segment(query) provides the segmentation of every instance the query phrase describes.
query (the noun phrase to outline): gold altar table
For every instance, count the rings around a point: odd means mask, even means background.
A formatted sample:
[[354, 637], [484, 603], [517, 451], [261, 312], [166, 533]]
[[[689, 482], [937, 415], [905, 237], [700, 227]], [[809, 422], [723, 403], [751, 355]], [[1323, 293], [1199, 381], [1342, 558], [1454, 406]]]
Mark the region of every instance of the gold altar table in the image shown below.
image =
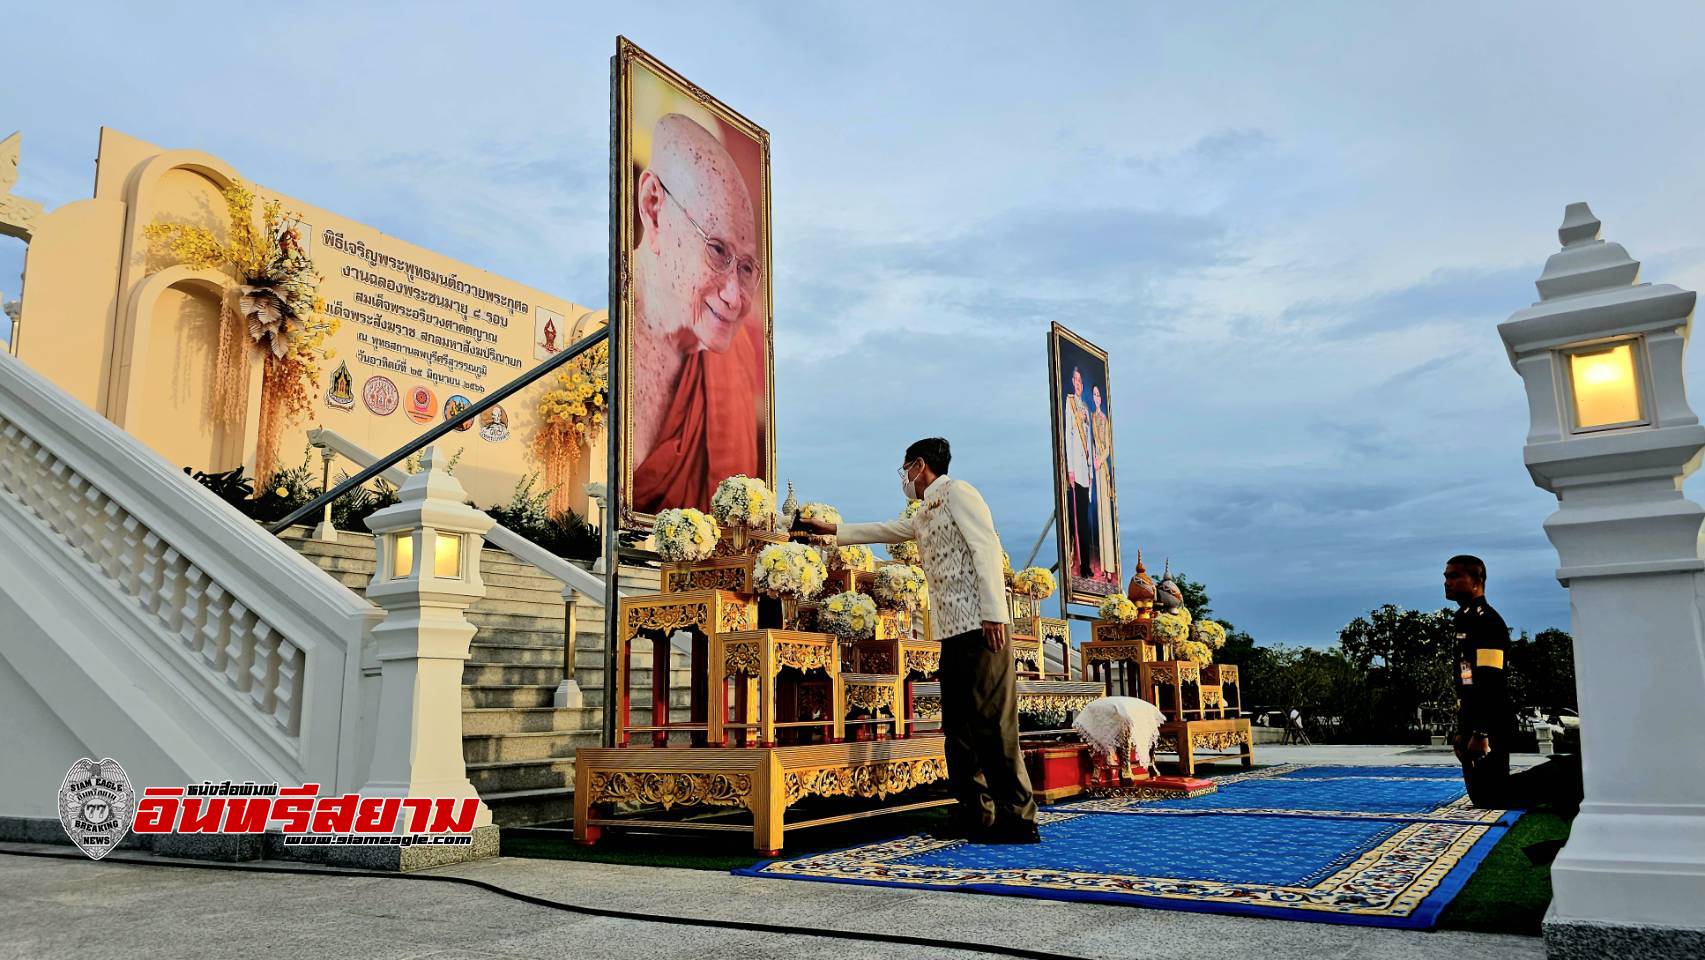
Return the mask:
[[[765, 856], [776, 856], [782, 848], [786, 831], [950, 804], [953, 798], [915, 796], [856, 812], [788, 820], [789, 810], [807, 797], [851, 797], [887, 801], [913, 789], [947, 779], [944, 742], [941, 736], [914, 736], [909, 738], [766, 748], [713, 747], [617, 748], [581, 748], [575, 762], [574, 839], [581, 844], [595, 844], [605, 829], [627, 827], [679, 830], [751, 832], [754, 850]], [[719, 807], [750, 810], [751, 824], [667, 819], [666, 815], [677, 807]], [[617, 817], [609, 808], [616, 804], [639, 804], [661, 808], [666, 816]]]
[[[710, 684], [708, 738], [712, 745], [724, 745], [729, 727], [756, 733], [759, 747], [775, 747], [777, 728], [829, 727], [832, 742], [844, 738], [843, 713], [836, 709], [827, 721], [796, 721], [778, 724], [776, 685], [781, 670], [792, 667], [802, 674], [820, 672], [836, 687], [837, 704], [841, 666], [841, 641], [829, 634], [784, 630], [762, 629], [720, 633], [711, 644], [710, 663], [714, 668]], [[741, 717], [738, 722], [728, 720], [728, 681], [733, 678], [739, 685], [741, 677], [748, 678], [737, 694]]]
[[[718, 640], [724, 634], [751, 630], [758, 623], [757, 604], [753, 597], [724, 590], [707, 589], [621, 598], [618, 613], [617, 687], [616, 746], [628, 747], [631, 733], [650, 733], [655, 747], [667, 746], [669, 733], [683, 731], [720, 738], [720, 722], [726, 710], [697, 679], [705, 675], [705, 664], [721, 660]], [[692, 655], [691, 722], [674, 724], [670, 719], [669, 682], [672, 666], [672, 636], [681, 630], [694, 633]], [[642, 727], [630, 723], [630, 664], [633, 641], [643, 638], [652, 640], [652, 702], [651, 723]], [[712, 726], [717, 727], [716, 736], [711, 736]]]

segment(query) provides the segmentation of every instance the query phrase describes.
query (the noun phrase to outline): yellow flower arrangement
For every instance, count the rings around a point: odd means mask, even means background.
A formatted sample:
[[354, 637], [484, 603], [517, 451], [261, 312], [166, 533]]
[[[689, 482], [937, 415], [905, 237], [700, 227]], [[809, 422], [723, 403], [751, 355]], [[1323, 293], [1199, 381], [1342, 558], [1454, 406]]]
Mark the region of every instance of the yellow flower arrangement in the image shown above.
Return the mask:
[[845, 639], [865, 639], [873, 636], [878, 619], [877, 607], [871, 598], [856, 592], [844, 592], [833, 595], [825, 601], [818, 614], [818, 623], [829, 632]]
[[876, 567], [874, 555], [869, 548], [861, 545], [852, 545], [832, 548], [828, 553], [828, 565], [831, 570], [849, 570], [861, 573], [874, 571]]
[[762, 480], [736, 474], [721, 481], [713, 494], [711, 503], [712, 513], [723, 526], [736, 525], [756, 530], [766, 530], [773, 526], [776, 502], [775, 495]]
[[1050, 597], [1056, 589], [1055, 577], [1045, 568], [1033, 566], [1017, 572], [1013, 578], [1013, 588], [1015, 592], [1040, 600]]
[[714, 520], [699, 510], [687, 508], [663, 510], [657, 516], [653, 532], [658, 552], [665, 561], [686, 562], [702, 560], [711, 556], [720, 537], [720, 530]]
[[300, 418], [310, 409], [321, 378], [320, 362], [336, 355], [325, 343], [341, 327], [340, 319], [324, 314], [324, 302], [317, 292], [321, 276], [308, 256], [298, 226], [300, 214], [284, 211], [279, 200], [263, 201], [256, 224], [255, 193], [241, 181], [234, 181], [222, 191], [229, 225], [224, 242], [208, 226], [158, 222], [143, 227], [154, 254], [197, 270], [228, 270], [236, 281], [221, 299], [221, 315], [211, 403], [216, 421], [228, 424], [240, 423], [246, 408], [247, 360], [244, 337], [259, 349], [263, 360], [261, 413], [253, 473], [263, 489], [277, 468], [277, 441], [285, 425]]
[[1213, 663], [1213, 651], [1207, 644], [1196, 640], [1185, 640], [1177, 645], [1178, 655], [1183, 659], [1205, 666]]
[[923, 570], [915, 565], [903, 564], [889, 564], [877, 569], [873, 591], [877, 600], [886, 608], [915, 611], [928, 604], [928, 583]]
[[1156, 636], [1168, 643], [1179, 644], [1187, 640], [1190, 634], [1190, 624], [1188, 612], [1184, 610], [1182, 616], [1175, 610], [1157, 615], [1154, 619], [1154, 628]]
[[537, 411], [539, 426], [533, 441], [534, 454], [544, 466], [547, 487], [553, 488], [551, 507], [559, 511], [568, 505], [569, 475], [585, 447], [603, 427], [607, 418], [609, 379], [609, 355], [607, 339], [570, 361], [555, 375], [556, 386], [540, 395]]
[[1011, 563], [1010, 555], [1004, 550], [1002, 551], [1003, 569], [1003, 575], [1005, 582], [1008, 587], [1012, 587], [1015, 575], [1014, 569]]
[[1227, 635], [1223, 626], [1217, 622], [1210, 620], [1205, 620], [1194, 623], [1198, 639], [1215, 650], [1223, 648], [1227, 639]]
[[1118, 594], [1111, 594], [1103, 599], [1098, 610], [1098, 616], [1101, 620], [1119, 623], [1128, 623], [1138, 619], [1139, 611], [1134, 602], [1124, 595]]
[[842, 516], [838, 510], [829, 504], [818, 502], [809, 502], [804, 504], [799, 508], [798, 515], [801, 519], [822, 521], [827, 523], [838, 524], [842, 522]]
[[798, 543], [784, 543], [768, 545], [759, 552], [753, 574], [753, 585], [758, 591], [773, 597], [789, 596], [804, 600], [816, 596], [822, 589], [827, 577], [827, 569], [820, 554], [814, 548]]

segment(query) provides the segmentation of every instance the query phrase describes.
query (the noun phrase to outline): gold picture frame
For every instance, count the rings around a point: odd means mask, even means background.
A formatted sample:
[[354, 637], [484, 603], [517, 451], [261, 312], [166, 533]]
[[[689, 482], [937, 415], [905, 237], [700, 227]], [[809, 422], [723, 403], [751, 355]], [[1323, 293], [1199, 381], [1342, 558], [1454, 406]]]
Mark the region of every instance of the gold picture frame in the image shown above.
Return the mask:
[[[773, 490], [776, 482], [773, 279], [770, 140], [769, 133], [622, 36], [618, 38], [612, 78], [612, 183], [611, 292], [614, 375], [611, 384], [614, 412], [619, 422], [612, 424], [612, 437], [616, 438], [616, 490], [610, 491], [619, 529], [649, 531], [657, 511], [635, 505], [635, 340], [636, 328], [633, 254], [640, 237], [638, 187], [641, 176], [636, 159], [636, 129], [649, 150], [651, 125], [667, 113], [685, 113], [702, 127], [713, 123], [723, 135], [743, 136], [751, 143], [734, 145], [740, 152], [755, 151], [759, 170], [744, 169], [740, 177], [752, 202], [757, 228], [762, 291], [752, 304], [761, 311], [761, 333], [755, 346], [746, 330], [736, 331], [734, 338], [748, 337], [745, 346], [762, 352], [762, 411], [754, 410], [754, 429], [761, 431], [756, 444], [759, 474]], [[636, 82], [656, 100], [660, 88], [670, 109], [635, 103]], [[692, 506], [709, 510], [708, 491], [702, 503], [661, 503], [659, 508]], [[708, 477], [712, 489], [723, 477]]]
[[[1097, 605], [1105, 596], [1122, 591], [1116, 477], [1112, 436], [1112, 403], [1108, 352], [1056, 322], [1051, 325], [1048, 340], [1053, 465], [1056, 499], [1056, 538], [1059, 549], [1059, 588], [1066, 603]], [[1099, 386], [1102, 396], [1101, 410], [1107, 423], [1104, 439], [1098, 435], [1091, 415], [1088, 458], [1094, 478], [1089, 486], [1094, 495], [1088, 505], [1096, 530], [1094, 551], [1085, 559], [1083, 552], [1091, 538], [1078, 536], [1086, 518], [1079, 516], [1079, 502], [1074, 500], [1066, 444], [1068, 396], [1070, 392], [1070, 364], [1078, 367], [1083, 382], [1081, 401], [1087, 414], [1095, 413], [1091, 387]], [[1080, 576], [1080, 560], [1088, 560], [1092, 572], [1099, 570], [1100, 576]], [[1100, 447], [1105, 447], [1104, 474]], [[1102, 537], [1103, 528], [1111, 533]]]

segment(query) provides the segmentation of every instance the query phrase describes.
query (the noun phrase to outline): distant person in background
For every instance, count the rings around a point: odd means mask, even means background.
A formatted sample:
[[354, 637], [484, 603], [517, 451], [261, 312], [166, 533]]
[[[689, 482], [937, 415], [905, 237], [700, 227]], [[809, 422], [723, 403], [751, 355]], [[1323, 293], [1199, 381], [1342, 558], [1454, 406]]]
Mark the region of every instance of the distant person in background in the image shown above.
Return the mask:
[[1281, 744], [1310, 744], [1311, 742], [1306, 732], [1301, 713], [1297, 707], [1291, 707], [1286, 720], [1285, 731]]
[[[631, 408], [634, 509], [646, 513], [685, 506], [708, 511], [715, 484], [732, 475], [762, 476], [767, 409], [764, 357], [758, 356], [765, 301], [760, 237], [749, 192], [732, 157], [716, 136], [687, 116], [669, 113], [656, 122], [649, 165], [639, 177], [635, 194], [641, 235], [631, 261], [634, 299]], [[754, 321], [761, 326], [756, 336], [748, 328]]]
[[1447, 560], [1444, 573], [1445, 597], [1459, 605], [1452, 624], [1456, 649], [1456, 685], [1459, 705], [1454, 750], [1462, 766], [1466, 790], [1473, 805], [1482, 808], [1526, 808], [1548, 802], [1578, 805], [1580, 797], [1579, 758], [1560, 758], [1512, 776], [1510, 772], [1510, 745], [1516, 734], [1516, 711], [1508, 693], [1505, 661], [1509, 644], [1509, 628], [1485, 598], [1486, 568], [1481, 558], [1460, 554]]

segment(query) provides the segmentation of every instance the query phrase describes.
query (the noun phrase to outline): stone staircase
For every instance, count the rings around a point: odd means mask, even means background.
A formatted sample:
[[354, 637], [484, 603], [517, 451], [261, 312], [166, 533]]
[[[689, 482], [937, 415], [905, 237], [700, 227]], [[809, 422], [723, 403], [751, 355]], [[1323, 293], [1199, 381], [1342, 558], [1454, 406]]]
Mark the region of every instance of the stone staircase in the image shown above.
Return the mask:
[[[502, 827], [570, 819], [574, 752], [581, 746], [600, 746], [603, 718], [604, 628], [602, 608], [583, 603], [579, 608], [575, 653], [576, 680], [583, 692], [585, 707], [553, 708], [554, 693], [562, 678], [565, 617], [560, 582], [503, 551], [487, 547], [481, 557], [481, 572], [488, 595], [468, 609], [468, 619], [478, 627], [463, 674], [462, 703], [464, 756], [470, 779]], [[377, 563], [373, 536], [340, 530], [338, 543], [317, 542], [301, 527], [286, 531], [283, 540], [355, 593], [363, 595]], [[635, 642], [631, 718], [636, 726], [650, 723], [651, 658], [648, 642]], [[676, 650], [671, 671], [672, 719], [686, 721], [690, 667], [684, 654]], [[620, 588], [626, 592], [656, 591], [658, 571], [631, 567], [623, 569]]]

